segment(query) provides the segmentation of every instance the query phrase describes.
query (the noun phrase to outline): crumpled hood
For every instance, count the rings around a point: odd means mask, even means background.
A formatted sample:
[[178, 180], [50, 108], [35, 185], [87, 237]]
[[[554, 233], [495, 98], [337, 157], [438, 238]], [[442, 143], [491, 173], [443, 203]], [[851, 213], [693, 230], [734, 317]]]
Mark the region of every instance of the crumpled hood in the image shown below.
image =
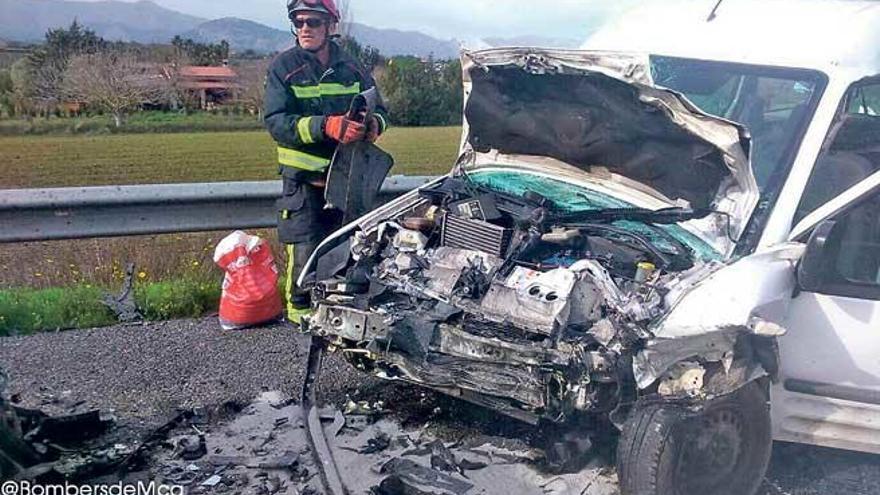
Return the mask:
[[728, 237], [738, 238], [758, 201], [759, 193], [748, 158], [750, 145], [746, 131], [738, 124], [705, 114], [676, 92], [652, 86], [647, 56], [620, 53], [528, 48], [505, 48], [463, 53], [465, 116], [460, 162], [470, 167], [520, 162], [547, 163], [547, 157], [577, 169], [592, 181], [606, 180], [639, 185], [669, 206], [686, 204], [695, 209], [709, 208], [723, 213], [687, 223], [720, 251], [729, 253], [733, 246]]

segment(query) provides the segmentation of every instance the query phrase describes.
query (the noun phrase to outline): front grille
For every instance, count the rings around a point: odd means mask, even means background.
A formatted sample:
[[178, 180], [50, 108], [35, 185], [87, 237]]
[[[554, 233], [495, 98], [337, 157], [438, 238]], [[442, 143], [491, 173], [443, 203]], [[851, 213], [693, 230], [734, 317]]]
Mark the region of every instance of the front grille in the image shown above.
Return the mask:
[[448, 213], [444, 217], [441, 242], [443, 246], [448, 247], [481, 251], [500, 257], [504, 256], [510, 243], [513, 231], [481, 220], [470, 219]]

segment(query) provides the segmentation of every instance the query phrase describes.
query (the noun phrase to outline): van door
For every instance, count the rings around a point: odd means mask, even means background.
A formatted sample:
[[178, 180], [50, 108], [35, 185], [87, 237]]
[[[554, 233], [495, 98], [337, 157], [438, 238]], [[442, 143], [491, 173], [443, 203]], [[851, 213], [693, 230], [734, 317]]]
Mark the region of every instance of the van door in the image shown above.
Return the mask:
[[799, 208], [791, 239], [802, 241], [821, 228], [829, 234], [819, 260], [804, 258], [802, 269], [821, 274], [821, 281], [794, 296], [785, 326], [789, 333], [779, 340], [781, 359], [780, 379], [771, 392], [775, 439], [867, 452], [880, 453], [880, 171], [880, 79], [874, 78], [859, 82], [850, 89], [818, 159]]

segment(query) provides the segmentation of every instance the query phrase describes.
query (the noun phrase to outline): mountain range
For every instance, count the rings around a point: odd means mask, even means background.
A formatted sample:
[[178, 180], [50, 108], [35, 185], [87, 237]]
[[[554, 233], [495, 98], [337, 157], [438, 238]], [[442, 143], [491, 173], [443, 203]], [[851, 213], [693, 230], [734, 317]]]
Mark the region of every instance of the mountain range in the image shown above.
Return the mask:
[[214, 43], [224, 40], [230, 43], [232, 50], [237, 51], [251, 50], [262, 53], [270, 53], [283, 50], [291, 46], [293, 39], [291, 33], [280, 30], [255, 22], [233, 17], [229, 17], [208, 21], [200, 24], [187, 31], [178, 34], [185, 38], [189, 38], [202, 43]]
[[132, 3], [113, 1], [86, 2], [53, 0], [0, 0], [0, 38], [16, 41], [40, 41], [48, 29], [69, 26], [74, 19], [107, 39], [148, 43], [153, 42], [167, 42], [176, 35], [194, 28], [207, 20], [163, 8], [149, 1], [140, 1]]
[[[191, 30], [180, 35], [203, 43], [210, 42], [214, 43], [226, 39], [234, 50], [241, 51], [250, 49], [259, 52], [268, 53], [285, 49], [294, 42], [290, 32], [277, 29], [255, 22], [238, 18], [228, 17], [202, 23]], [[379, 29], [357, 23], [348, 23], [348, 33], [363, 45], [373, 47], [385, 56], [412, 55], [424, 57], [430, 55], [444, 59], [458, 57], [459, 45], [455, 40], [444, 41], [413, 31], [402, 31], [391, 29]]]
[[[148, 0], [125, 2], [111, 0], [95, 1], [41, 0], [0, 0], [0, 39], [25, 42], [40, 42], [48, 29], [70, 26], [71, 21], [76, 20], [106, 39], [150, 43], [167, 43], [176, 35], [202, 42], [217, 42], [226, 39], [234, 51], [251, 50], [262, 53], [272, 53], [289, 47], [293, 41], [291, 33], [248, 20], [232, 17], [210, 20], [188, 15], [162, 7]], [[441, 40], [419, 32], [376, 28], [357, 23], [350, 23], [347, 28], [349, 33], [363, 45], [375, 48], [386, 56], [410, 55], [425, 57], [431, 55], [439, 59], [457, 58], [461, 42], [454, 40]], [[494, 38], [469, 43], [469, 46], [535, 45], [571, 48], [578, 45], [577, 41], [524, 37], [506, 39]]]

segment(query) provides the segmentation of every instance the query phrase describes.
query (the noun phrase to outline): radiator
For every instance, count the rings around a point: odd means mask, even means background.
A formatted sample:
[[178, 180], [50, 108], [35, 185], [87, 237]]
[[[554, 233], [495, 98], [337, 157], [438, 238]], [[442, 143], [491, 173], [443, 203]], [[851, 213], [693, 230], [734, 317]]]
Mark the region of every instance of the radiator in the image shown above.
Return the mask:
[[448, 213], [444, 217], [441, 241], [443, 246], [464, 249], [478, 250], [503, 258], [510, 244], [513, 231], [481, 220], [471, 219]]

